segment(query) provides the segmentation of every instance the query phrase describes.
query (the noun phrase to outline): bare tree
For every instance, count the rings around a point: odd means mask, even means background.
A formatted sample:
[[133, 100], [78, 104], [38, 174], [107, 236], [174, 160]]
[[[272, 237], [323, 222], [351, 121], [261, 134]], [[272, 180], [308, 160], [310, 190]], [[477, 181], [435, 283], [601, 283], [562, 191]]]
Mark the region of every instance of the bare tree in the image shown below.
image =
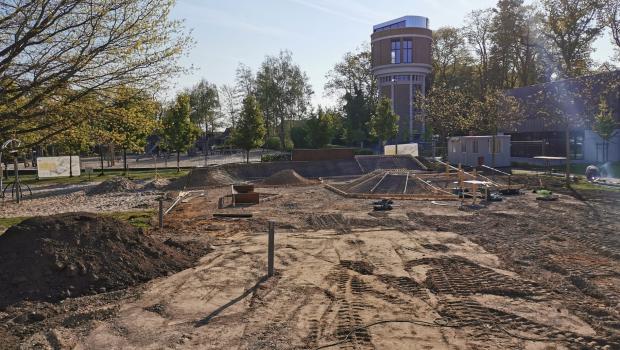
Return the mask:
[[608, 0], [605, 8], [603, 12], [603, 16], [602, 21], [607, 24], [611, 32], [612, 39], [618, 51], [618, 59], [620, 62], [620, 0]]
[[465, 34], [470, 44], [474, 47], [474, 51], [479, 61], [477, 67], [480, 78], [480, 94], [481, 96], [485, 94], [488, 87], [489, 79], [489, 52], [491, 44], [492, 16], [493, 12], [491, 9], [473, 11], [467, 16], [465, 30]]
[[223, 108], [223, 112], [227, 119], [230, 126], [234, 129], [236, 126], [239, 113], [241, 109], [241, 93], [233, 85], [224, 84], [219, 88], [220, 92], [220, 101]]

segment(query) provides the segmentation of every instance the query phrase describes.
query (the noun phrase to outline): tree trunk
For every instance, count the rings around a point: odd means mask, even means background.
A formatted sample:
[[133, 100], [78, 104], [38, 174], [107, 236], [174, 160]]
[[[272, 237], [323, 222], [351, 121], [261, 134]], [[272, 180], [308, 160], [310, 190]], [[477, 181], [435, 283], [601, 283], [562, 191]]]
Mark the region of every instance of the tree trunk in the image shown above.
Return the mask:
[[568, 123], [567, 123], [565, 127], [565, 143], [566, 163], [566, 167], [565, 172], [566, 170], [565, 178], [566, 186], [570, 188], [570, 127]]
[[496, 134], [493, 134], [492, 137], [491, 163], [491, 167], [495, 168], [496, 156]]
[[280, 135], [281, 149], [284, 150], [285, 150], [285, 127], [284, 118], [282, 118], [280, 122]]
[[250, 150], [246, 150], [246, 163], [250, 164], [249, 163], [250, 153]]
[[99, 144], [100, 162], [101, 171], [100, 176], [103, 176], [104, 174], [104, 160], [103, 149], [103, 145], [101, 144]]
[[607, 163], [608, 161], [608, 153], [609, 145], [609, 141], [606, 140], [604, 144], [605, 149], [604, 154], [604, 158], [603, 156], [604, 163]]
[[181, 151], [177, 150], [177, 172], [180, 172], [180, 152]]
[[71, 147], [69, 151], [70, 162], [69, 163], [70, 167], [69, 171], [70, 169], [70, 177], [73, 177], [72, 160], [72, 150]]
[[127, 157], [126, 153], [126, 149], [127, 148], [123, 147], [123, 160], [124, 176], [127, 176], [128, 170]]
[[109, 147], [110, 147], [110, 152], [111, 166], [114, 166], [115, 164], [115, 152], [114, 145], [112, 142]]

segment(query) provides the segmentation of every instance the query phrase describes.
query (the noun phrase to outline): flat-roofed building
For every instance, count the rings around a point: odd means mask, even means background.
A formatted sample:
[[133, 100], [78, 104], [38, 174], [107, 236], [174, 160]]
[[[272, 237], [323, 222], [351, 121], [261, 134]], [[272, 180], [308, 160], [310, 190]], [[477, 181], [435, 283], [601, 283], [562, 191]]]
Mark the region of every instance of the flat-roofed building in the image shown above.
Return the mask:
[[432, 71], [432, 32], [429, 28], [429, 18], [418, 16], [405, 16], [400, 18], [379, 24], [374, 26], [371, 38], [373, 74], [376, 78], [380, 95], [392, 99], [393, 109], [400, 117], [399, 124], [399, 134], [395, 142], [404, 142], [416, 140], [425, 130], [424, 119], [416, 107], [415, 99], [417, 92], [425, 94], [429, 77]]

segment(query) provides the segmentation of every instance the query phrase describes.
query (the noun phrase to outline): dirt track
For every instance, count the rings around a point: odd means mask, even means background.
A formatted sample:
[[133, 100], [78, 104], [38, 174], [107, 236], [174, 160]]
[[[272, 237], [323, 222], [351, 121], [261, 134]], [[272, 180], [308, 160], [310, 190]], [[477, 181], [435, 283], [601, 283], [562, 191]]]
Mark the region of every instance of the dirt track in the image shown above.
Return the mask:
[[[614, 349], [619, 347], [620, 246], [617, 235], [618, 193], [606, 192], [591, 194], [585, 202], [562, 194], [558, 202], [537, 202], [531, 193], [478, 209], [459, 210], [454, 201], [434, 205], [429, 202], [399, 201], [395, 210], [386, 215], [373, 213], [367, 200], [345, 199], [319, 186], [268, 189], [280, 195], [255, 207], [227, 210], [253, 212], [253, 219], [211, 219], [218, 195], [224, 194], [227, 189], [213, 190], [180, 206], [168, 220], [165, 232], [153, 234], [161, 239], [172, 236], [180, 240], [190, 239], [212, 245], [215, 250], [201, 259], [197, 266], [128, 290], [106, 302], [105, 295], [67, 300], [67, 306], [76, 305], [74, 313], [83, 314], [81, 324], [72, 328], [70, 322], [47, 322], [49, 329], [29, 326], [24, 344], [50, 346], [51, 341], [80, 349], [116, 348], [241, 349], [311, 349], [339, 342], [333, 349]], [[265, 280], [267, 220], [277, 221], [276, 277]], [[66, 310], [65, 317], [78, 317]], [[111, 310], [99, 318], [101, 310]]]
[[[203, 258], [197, 267], [149, 284], [142, 297], [121, 307], [118, 317], [99, 325], [84, 339], [79, 348], [120, 347], [124, 348], [167, 347], [179, 348], [306, 349], [343, 341], [339, 348], [364, 349], [410, 349], [413, 343], [420, 348], [498, 349], [502, 348], [554, 349], [569, 348], [614, 348], [618, 333], [618, 260], [606, 257], [608, 246], [585, 252], [581, 258], [554, 254], [572, 246], [572, 239], [587, 241], [586, 231], [602, 235], [611, 232], [610, 221], [587, 229], [558, 221], [550, 226], [547, 215], [557, 218], [566, 216], [579, 225], [580, 216], [588, 221], [590, 205], [565, 196], [558, 203], [539, 203], [529, 194], [476, 211], [459, 211], [452, 202], [444, 206], [433, 206], [426, 202], [404, 202], [386, 218], [368, 215], [369, 204], [363, 200], [344, 200], [318, 186], [304, 189], [281, 189], [282, 196], [257, 207], [242, 209], [257, 214], [249, 221], [215, 221], [208, 219], [213, 199], [197, 198], [181, 208], [171, 226], [181, 226], [188, 234], [208, 240], [215, 246], [215, 252]], [[265, 264], [266, 224], [267, 219], [277, 219], [277, 277], [264, 281]], [[571, 271], [551, 272], [546, 259], [556, 261], [561, 258], [569, 261], [558, 264]], [[357, 329], [363, 325], [386, 320], [413, 321], [417, 323], [393, 322]], [[572, 250], [574, 255], [580, 255], [581, 250]]]

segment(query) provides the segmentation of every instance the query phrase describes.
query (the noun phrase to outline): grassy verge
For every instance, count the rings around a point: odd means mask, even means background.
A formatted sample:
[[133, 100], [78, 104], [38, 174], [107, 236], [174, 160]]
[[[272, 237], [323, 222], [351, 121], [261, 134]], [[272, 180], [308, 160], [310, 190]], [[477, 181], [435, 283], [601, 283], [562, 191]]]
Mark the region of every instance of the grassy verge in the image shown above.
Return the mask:
[[12, 226], [20, 223], [25, 220], [29, 218], [30, 217], [13, 217], [9, 218], [0, 218], [0, 232], [1, 232], [8, 228]]
[[[22, 182], [31, 185], [43, 185], [66, 184], [80, 184], [89, 182], [89, 177], [85, 173], [80, 176], [48, 179], [37, 179], [35, 174], [29, 174], [20, 176]], [[128, 171], [127, 178], [134, 180], [145, 180], [154, 179], [156, 174], [155, 170], [130, 170]], [[101, 175], [97, 172], [91, 175], [90, 182], [97, 181], [104, 181], [116, 176], [123, 176], [123, 170], [105, 170], [103, 175]], [[190, 170], [182, 170], [178, 172], [174, 169], [165, 169], [156, 171], [159, 178], [174, 179], [187, 175]], [[13, 178], [9, 178], [9, 180], [4, 180], [10, 182]]]
[[571, 186], [574, 190], [585, 191], [603, 191], [616, 192], [620, 192], [620, 187], [615, 187], [595, 184], [585, 181], [580, 181], [580, 182], [572, 184]]
[[[518, 169], [525, 170], [545, 172], [549, 170], [541, 165], [534, 165], [525, 163], [515, 162], [512, 165], [513, 171]], [[578, 175], [583, 176], [588, 165], [591, 164], [581, 163], [570, 163], [570, 173], [573, 175]], [[608, 168], [610, 175], [615, 176], [620, 176], [620, 162], [611, 162]], [[552, 171], [557, 172], [564, 173], [565, 169], [565, 165], [561, 164], [552, 164]]]

